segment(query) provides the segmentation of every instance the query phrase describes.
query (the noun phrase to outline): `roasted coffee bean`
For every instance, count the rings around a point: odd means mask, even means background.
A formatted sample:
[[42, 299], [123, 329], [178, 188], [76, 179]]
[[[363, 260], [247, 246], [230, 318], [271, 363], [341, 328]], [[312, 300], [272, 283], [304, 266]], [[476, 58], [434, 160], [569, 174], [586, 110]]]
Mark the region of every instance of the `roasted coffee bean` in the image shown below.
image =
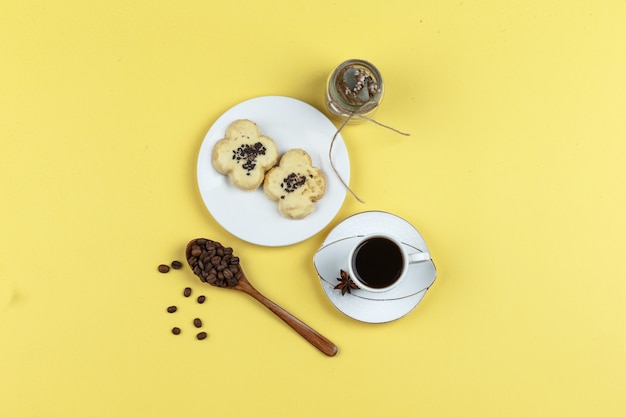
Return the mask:
[[197, 328], [203, 327], [202, 326], [202, 322], [200, 318], [195, 318], [193, 322], [194, 326]]
[[204, 295], [200, 295], [197, 299], [197, 301], [199, 304], [203, 304], [205, 302], [206, 298]]
[[173, 313], [177, 311], [177, 307], [175, 306], [170, 306], [167, 308], [167, 312], [169, 313]]
[[195, 241], [190, 250], [187, 261], [192, 268], [194, 273], [204, 282], [221, 287], [230, 286], [235, 286], [241, 277], [239, 263], [239, 258], [233, 256], [233, 249], [229, 247], [225, 247], [218, 242], [202, 238]]
[[190, 287], [186, 287], [184, 290], [183, 294], [185, 297], [189, 297], [191, 295], [192, 291]]
[[226, 269], [223, 271], [223, 275], [226, 280], [229, 280], [234, 277], [233, 273], [229, 270], [231, 269]]
[[171, 267], [174, 269], [181, 269], [183, 265], [180, 261], [174, 260], [173, 262], [172, 260]]
[[171, 330], [174, 335], [179, 335], [181, 333], [181, 329], [177, 327], [173, 327], [172, 330]]
[[199, 332], [198, 334], [197, 332], [196, 338], [199, 340], [203, 340], [207, 338], [207, 333], [205, 332]]
[[168, 265], [162, 264], [158, 266], [158, 271], [162, 273], [166, 273], [169, 272], [170, 268]]

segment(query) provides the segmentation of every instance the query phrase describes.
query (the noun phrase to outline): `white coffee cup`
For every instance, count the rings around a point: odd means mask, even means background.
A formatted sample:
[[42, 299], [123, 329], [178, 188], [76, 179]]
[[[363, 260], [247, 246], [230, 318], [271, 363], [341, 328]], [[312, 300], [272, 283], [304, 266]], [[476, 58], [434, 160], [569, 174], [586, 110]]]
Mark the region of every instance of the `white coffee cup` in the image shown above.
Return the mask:
[[356, 242], [350, 251], [348, 261], [348, 274], [360, 289], [373, 292], [382, 292], [390, 290], [398, 285], [407, 275], [409, 264], [428, 261], [432, 258], [428, 252], [414, 251], [409, 252], [406, 246], [390, 235], [379, 233], [364, 236]]

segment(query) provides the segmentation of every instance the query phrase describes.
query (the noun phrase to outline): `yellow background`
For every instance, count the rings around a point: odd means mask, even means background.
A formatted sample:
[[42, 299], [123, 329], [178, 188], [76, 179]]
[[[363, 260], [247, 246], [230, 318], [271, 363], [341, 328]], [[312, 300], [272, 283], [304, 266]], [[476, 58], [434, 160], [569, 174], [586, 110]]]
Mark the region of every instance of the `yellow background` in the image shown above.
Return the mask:
[[[293, 1], [0, 1], [0, 416], [376, 416], [623, 416], [626, 412], [626, 262], [626, 168], [626, 2], [617, 0], [588, 1]], [[367, 203], [347, 197], [338, 215], [324, 231], [301, 243], [280, 249], [250, 245], [228, 234], [210, 217], [198, 194], [194, 166], [201, 141], [214, 120], [233, 105], [256, 96], [285, 94], [323, 109], [323, 83], [334, 66], [349, 58], [370, 59], [382, 72], [387, 90], [376, 119], [412, 134], [408, 139], [372, 124], [347, 127], [343, 134], [351, 156], [352, 186]], [[344, 218], [364, 210], [386, 210], [408, 219], [423, 233], [438, 267], [438, 279], [420, 305], [406, 317], [388, 324], [372, 325], [349, 319], [332, 306], [319, 286], [311, 258], [329, 231]], [[256, 288], [335, 342], [341, 351], [334, 359], [322, 355], [258, 303], [243, 294], [203, 286], [187, 269], [159, 275], [157, 265], [181, 258], [188, 239], [209, 236], [235, 248]], [[192, 338], [191, 318], [202, 317], [210, 337], [202, 343]], [[183, 302], [181, 291], [186, 286], [209, 297], [204, 305]], [[163, 312], [170, 303], [182, 306], [178, 316]], [[168, 330], [178, 323], [185, 333], [175, 338]]]

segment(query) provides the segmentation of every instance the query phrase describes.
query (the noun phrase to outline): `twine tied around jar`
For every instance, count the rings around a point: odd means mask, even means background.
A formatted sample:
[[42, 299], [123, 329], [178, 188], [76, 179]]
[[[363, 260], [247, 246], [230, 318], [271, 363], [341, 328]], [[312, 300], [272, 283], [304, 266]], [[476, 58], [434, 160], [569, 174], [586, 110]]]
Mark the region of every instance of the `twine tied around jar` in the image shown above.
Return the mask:
[[[338, 128], [332, 138], [329, 149], [329, 158], [331, 167], [336, 175], [340, 181], [348, 191], [352, 194], [355, 199], [361, 203], [365, 203], [349, 186], [343, 179], [334, 164], [332, 156], [332, 152], [335, 141], [337, 137], [343, 128], [347, 125], [350, 120], [354, 117], [360, 118], [373, 123], [377, 125], [381, 126], [401, 135], [406, 136], [410, 136], [410, 134], [399, 130], [392, 127], [379, 122], [372, 118], [356, 112], [351, 112], [348, 115]], [[369, 102], [363, 105], [365, 107]]]

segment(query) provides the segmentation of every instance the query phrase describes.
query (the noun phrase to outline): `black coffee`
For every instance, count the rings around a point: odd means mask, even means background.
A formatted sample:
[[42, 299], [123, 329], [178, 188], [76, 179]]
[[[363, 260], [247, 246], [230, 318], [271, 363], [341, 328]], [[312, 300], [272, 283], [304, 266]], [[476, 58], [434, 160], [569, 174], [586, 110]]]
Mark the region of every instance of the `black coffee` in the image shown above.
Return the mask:
[[382, 237], [374, 237], [363, 242], [358, 246], [354, 253], [352, 266], [358, 280], [362, 282], [369, 287], [378, 289], [387, 287], [391, 285], [400, 278], [403, 267], [403, 259], [401, 249], [394, 242]]

